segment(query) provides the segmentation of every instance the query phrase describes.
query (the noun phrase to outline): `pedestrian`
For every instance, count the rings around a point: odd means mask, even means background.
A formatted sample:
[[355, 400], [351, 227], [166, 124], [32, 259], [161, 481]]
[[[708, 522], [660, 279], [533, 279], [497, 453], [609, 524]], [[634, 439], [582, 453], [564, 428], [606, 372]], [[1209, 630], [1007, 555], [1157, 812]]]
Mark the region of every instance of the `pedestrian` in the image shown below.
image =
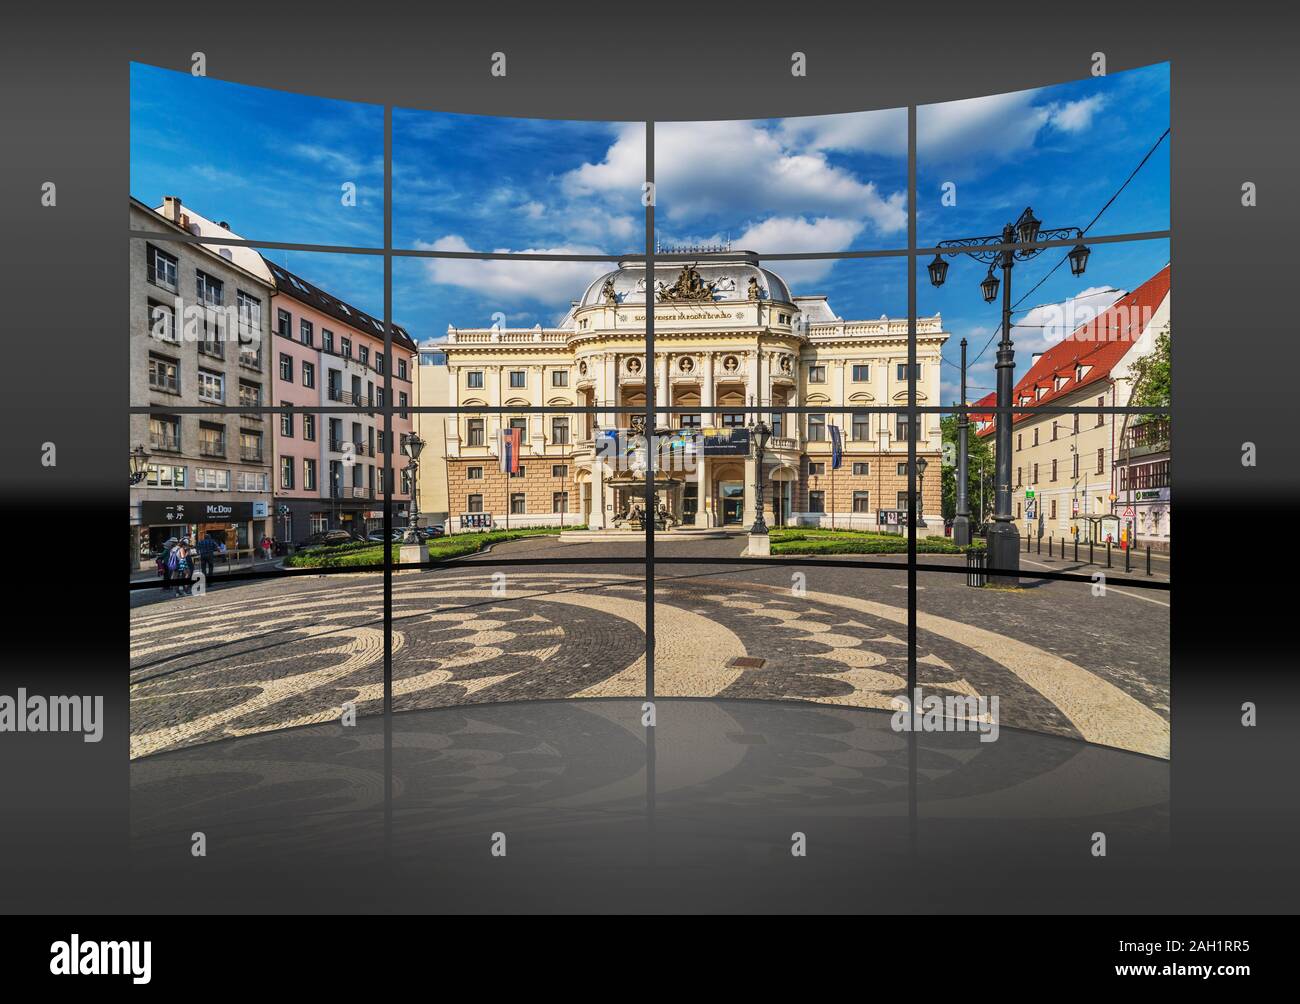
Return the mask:
[[206, 577], [212, 577], [214, 569], [214, 556], [218, 550], [217, 542], [210, 536], [200, 541], [196, 549], [200, 558], [202, 574]]
[[170, 544], [165, 544], [160, 550], [156, 558], [156, 565], [161, 582], [161, 589], [164, 593], [169, 589], [172, 571], [172, 567], [169, 563], [172, 547]]
[[261, 544], [262, 555], [264, 559], [269, 560], [273, 557], [273, 542], [268, 535], [264, 535]]
[[189, 538], [183, 538], [173, 552], [175, 561], [173, 577], [177, 583], [176, 595], [191, 595], [192, 583], [192, 572], [193, 552], [190, 546]]

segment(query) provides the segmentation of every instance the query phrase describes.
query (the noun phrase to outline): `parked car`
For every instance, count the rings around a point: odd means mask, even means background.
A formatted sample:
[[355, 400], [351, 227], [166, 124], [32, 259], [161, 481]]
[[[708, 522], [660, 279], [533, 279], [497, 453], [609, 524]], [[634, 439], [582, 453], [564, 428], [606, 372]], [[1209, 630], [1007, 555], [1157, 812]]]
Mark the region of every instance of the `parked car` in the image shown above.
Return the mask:
[[426, 539], [431, 539], [445, 536], [445, 525], [433, 525], [420, 530]]
[[307, 548], [334, 546], [355, 542], [365, 542], [365, 538], [346, 530], [337, 529], [314, 533], [296, 546], [299, 550]]

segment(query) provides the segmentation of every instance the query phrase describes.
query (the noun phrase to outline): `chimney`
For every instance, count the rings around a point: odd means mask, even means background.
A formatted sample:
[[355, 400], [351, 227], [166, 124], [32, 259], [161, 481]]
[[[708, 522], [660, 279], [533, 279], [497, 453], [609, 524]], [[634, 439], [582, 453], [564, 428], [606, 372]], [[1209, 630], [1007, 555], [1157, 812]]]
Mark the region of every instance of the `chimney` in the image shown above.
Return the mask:
[[162, 214], [165, 218], [178, 225], [182, 225], [182, 214], [181, 209], [182, 203], [180, 197], [174, 196], [165, 196], [163, 203]]
[[230, 226], [228, 222], [223, 220], [218, 222], [218, 225], [222, 228], [228, 231], [230, 230]]

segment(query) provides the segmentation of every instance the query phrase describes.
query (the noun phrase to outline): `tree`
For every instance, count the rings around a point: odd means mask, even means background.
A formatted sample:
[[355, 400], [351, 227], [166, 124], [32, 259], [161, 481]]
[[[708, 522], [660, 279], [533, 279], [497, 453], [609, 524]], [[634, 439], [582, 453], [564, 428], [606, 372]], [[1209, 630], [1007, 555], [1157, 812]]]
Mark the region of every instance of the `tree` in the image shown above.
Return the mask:
[[[968, 481], [967, 490], [969, 511], [972, 527], [976, 526], [982, 512], [986, 520], [993, 510], [994, 463], [992, 437], [979, 437], [972, 422], [967, 431], [968, 462], [967, 467]], [[941, 480], [942, 500], [942, 512], [945, 519], [954, 518], [956, 511], [956, 482], [958, 447], [957, 415], [948, 415], [940, 419], [943, 445], [943, 463]], [[981, 460], [984, 468], [984, 497], [982, 507], [980, 503], [981, 479]]]
[[[1168, 408], [1171, 404], [1171, 330], [1167, 326], [1156, 338], [1152, 351], [1136, 360], [1131, 367], [1131, 375], [1133, 382], [1133, 392], [1130, 402], [1133, 406], [1144, 408]], [[1166, 416], [1150, 414], [1142, 416], [1142, 421], [1168, 420]]]

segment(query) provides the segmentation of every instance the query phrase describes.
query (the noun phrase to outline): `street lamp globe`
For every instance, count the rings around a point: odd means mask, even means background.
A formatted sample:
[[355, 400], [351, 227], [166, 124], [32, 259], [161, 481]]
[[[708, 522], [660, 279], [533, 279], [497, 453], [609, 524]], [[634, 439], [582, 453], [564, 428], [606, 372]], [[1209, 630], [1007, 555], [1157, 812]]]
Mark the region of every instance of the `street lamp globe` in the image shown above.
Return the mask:
[[130, 461], [130, 484], [135, 485], [144, 479], [147, 468], [148, 453], [141, 444], [129, 453]]
[[931, 283], [935, 287], [941, 287], [944, 283], [946, 279], [946, 275], [949, 265], [939, 254], [936, 254], [934, 259], [929, 263], [928, 268]]
[[1031, 207], [1026, 209], [1017, 223], [1018, 240], [1022, 243], [1033, 243], [1037, 238], [1041, 225], [1041, 221], [1034, 217]]
[[1084, 274], [1088, 258], [1090, 254], [1090, 250], [1086, 245], [1079, 243], [1068, 253], [1072, 274], [1077, 277]]
[[983, 298], [986, 303], [990, 303], [994, 301], [998, 294], [1000, 282], [991, 267], [986, 277], [981, 283], [980, 286]]
[[420, 454], [425, 443], [415, 432], [402, 434], [401, 445], [402, 452], [414, 461], [418, 461]]

